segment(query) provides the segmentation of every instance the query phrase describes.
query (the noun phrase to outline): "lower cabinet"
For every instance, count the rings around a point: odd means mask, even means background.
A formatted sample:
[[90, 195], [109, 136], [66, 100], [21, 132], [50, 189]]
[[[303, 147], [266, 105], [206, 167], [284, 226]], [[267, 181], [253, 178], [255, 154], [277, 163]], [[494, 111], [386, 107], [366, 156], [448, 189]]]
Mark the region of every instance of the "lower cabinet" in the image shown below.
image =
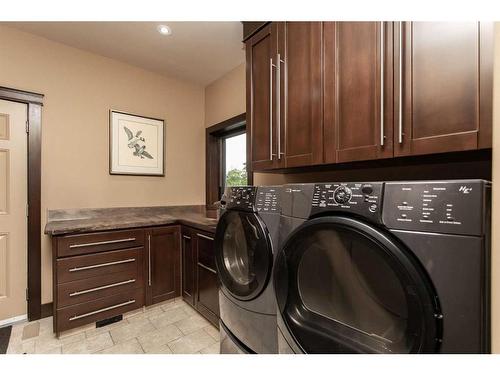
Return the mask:
[[218, 278], [215, 266], [215, 256], [214, 251], [213, 234], [196, 230], [188, 227], [183, 227], [182, 232], [182, 268], [183, 272], [182, 281], [182, 295], [184, 300], [191, 305], [202, 315], [208, 320], [218, 327], [219, 313], [218, 286]]
[[195, 240], [197, 253], [196, 278], [197, 281], [196, 286], [196, 308], [201, 314], [215, 325], [218, 326], [219, 314], [218, 284], [219, 282], [215, 266], [214, 241], [213, 236], [201, 233], [196, 233], [196, 238]]
[[140, 308], [145, 305], [151, 305], [180, 296], [208, 320], [218, 327], [219, 312], [218, 295], [218, 281], [214, 257], [213, 234], [185, 226], [172, 225], [168, 226], [96, 232], [84, 234], [53, 236], [53, 258], [54, 332], [58, 333], [86, 324], [101, 321]]
[[147, 279], [146, 290], [146, 305], [155, 304], [175, 297], [180, 295], [180, 243], [179, 245], [180, 230], [180, 226], [169, 226], [146, 230], [146, 275]]
[[193, 230], [187, 227], [183, 227], [182, 230], [181, 244], [182, 260], [182, 296], [185, 302], [186, 302], [195, 308], [195, 261], [196, 257], [193, 237]]

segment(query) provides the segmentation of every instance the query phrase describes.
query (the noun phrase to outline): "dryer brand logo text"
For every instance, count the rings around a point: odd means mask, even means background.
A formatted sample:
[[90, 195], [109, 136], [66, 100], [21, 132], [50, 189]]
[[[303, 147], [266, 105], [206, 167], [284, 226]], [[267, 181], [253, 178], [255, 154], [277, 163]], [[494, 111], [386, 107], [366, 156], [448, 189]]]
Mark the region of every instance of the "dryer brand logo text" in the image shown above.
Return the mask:
[[472, 190], [472, 188], [470, 187], [464, 186], [460, 186], [459, 191], [460, 192], [462, 192], [464, 194], [469, 194]]

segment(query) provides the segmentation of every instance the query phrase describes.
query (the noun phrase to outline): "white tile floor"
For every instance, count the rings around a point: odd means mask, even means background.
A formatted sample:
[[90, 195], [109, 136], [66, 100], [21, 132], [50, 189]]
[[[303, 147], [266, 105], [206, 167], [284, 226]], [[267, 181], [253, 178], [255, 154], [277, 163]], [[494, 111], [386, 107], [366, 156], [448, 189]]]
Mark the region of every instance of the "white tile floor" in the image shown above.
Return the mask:
[[[96, 329], [94, 324], [63, 332], [57, 339], [52, 331], [52, 317], [33, 322], [21, 323], [13, 326], [7, 354], [87, 354], [91, 353], [116, 354], [219, 354], [219, 331], [180, 298], [125, 314], [122, 321]], [[27, 338], [26, 332], [39, 332], [32, 337]]]

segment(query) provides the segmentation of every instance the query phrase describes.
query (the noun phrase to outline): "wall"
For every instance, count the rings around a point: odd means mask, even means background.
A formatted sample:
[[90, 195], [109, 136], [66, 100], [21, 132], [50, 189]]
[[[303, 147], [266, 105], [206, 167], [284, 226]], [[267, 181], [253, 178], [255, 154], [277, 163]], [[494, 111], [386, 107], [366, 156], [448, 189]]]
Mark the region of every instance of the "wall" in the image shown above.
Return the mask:
[[[204, 152], [200, 151], [204, 149], [204, 91], [202, 87], [157, 75], [117, 61], [89, 53], [0, 25], [0, 85], [20, 89], [42, 93], [45, 97], [42, 126], [42, 225], [45, 226], [46, 209], [63, 208], [170, 205], [185, 204], [204, 204]], [[165, 119], [166, 123], [166, 177], [111, 176], [108, 172], [108, 109], [113, 109]], [[42, 245], [42, 303], [52, 301], [51, 282], [51, 250], [49, 238], [43, 234]]]
[[[493, 202], [492, 215], [492, 228], [496, 228], [500, 223], [500, 184], [496, 183], [500, 180], [500, 23], [495, 23], [495, 64], [494, 68], [493, 127], [493, 180], [492, 198]], [[492, 230], [492, 332], [492, 351], [495, 353], [500, 353], [500, 230]]]
[[246, 93], [245, 89], [246, 85], [245, 68], [245, 64], [243, 63], [222, 77], [208, 85], [205, 90], [205, 126], [207, 127], [218, 123], [240, 114], [246, 112]]

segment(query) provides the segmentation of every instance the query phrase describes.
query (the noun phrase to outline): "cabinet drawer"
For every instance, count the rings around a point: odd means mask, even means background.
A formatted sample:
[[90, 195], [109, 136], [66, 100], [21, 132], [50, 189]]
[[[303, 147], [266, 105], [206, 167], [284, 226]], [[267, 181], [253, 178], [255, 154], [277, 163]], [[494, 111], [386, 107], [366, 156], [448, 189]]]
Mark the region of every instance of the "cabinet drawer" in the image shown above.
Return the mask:
[[92, 301], [63, 308], [57, 310], [56, 331], [58, 332], [70, 329], [90, 323], [109, 318], [133, 310], [140, 308], [144, 305], [144, 292], [142, 288], [124, 293], [117, 294], [98, 299]]
[[142, 275], [143, 260], [143, 255], [144, 249], [141, 247], [131, 249], [111, 251], [104, 253], [75, 256], [56, 260], [57, 274], [57, 283], [60, 284], [89, 278], [98, 276], [102, 276], [114, 273], [129, 272], [135, 272]]
[[206, 234], [200, 233], [196, 233], [197, 238], [198, 258], [198, 263], [215, 271], [216, 267], [215, 265], [214, 242], [213, 237]]
[[59, 308], [89, 301], [107, 296], [113, 294], [123, 293], [139, 287], [143, 287], [143, 281], [142, 272], [138, 273], [136, 269], [132, 269], [125, 272], [113, 273], [101, 276], [60, 284], [57, 289], [57, 305]]
[[133, 247], [142, 246], [144, 243], [144, 230], [127, 230], [125, 231], [101, 232], [99, 233], [83, 234], [59, 237], [57, 240], [57, 257], [73, 256], [74, 255], [94, 253], [112, 250], [129, 248]]

